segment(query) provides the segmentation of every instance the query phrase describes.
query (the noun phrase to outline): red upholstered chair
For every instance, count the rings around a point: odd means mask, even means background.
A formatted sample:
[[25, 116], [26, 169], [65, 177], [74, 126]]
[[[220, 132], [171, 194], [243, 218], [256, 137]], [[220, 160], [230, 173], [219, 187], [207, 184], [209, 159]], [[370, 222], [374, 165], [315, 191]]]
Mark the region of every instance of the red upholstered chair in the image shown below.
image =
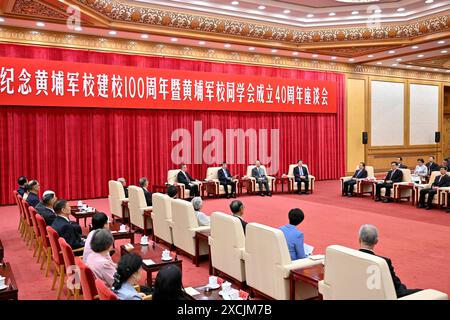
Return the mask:
[[19, 211], [19, 220], [18, 231], [21, 232], [24, 222], [24, 220], [21, 207], [18, 196], [20, 196], [18, 192], [15, 190], [13, 190], [13, 192], [14, 198], [18, 207]]
[[79, 269], [80, 270], [81, 286], [82, 291], [84, 300], [98, 300], [99, 298], [97, 289], [95, 283], [95, 276], [91, 269], [78, 257], [75, 257], [75, 262]]
[[24, 209], [23, 200], [22, 196], [19, 193], [17, 196], [18, 204], [22, 221], [22, 225], [20, 230], [20, 234], [23, 239], [25, 240], [26, 230], [27, 230], [26, 226], [26, 217]]
[[33, 233], [33, 241], [35, 241], [35, 247], [33, 255], [35, 258], [37, 254], [37, 260], [38, 264], [40, 262], [40, 258], [42, 254], [42, 242], [41, 237], [40, 230], [37, 224], [36, 215], [39, 215], [36, 210], [32, 207], [29, 207], [30, 216], [32, 221]]
[[[70, 273], [75, 272], [75, 257], [72, 248], [67, 243], [64, 238], [60, 237], [59, 236], [58, 240], [61, 250], [67, 275]], [[79, 274], [78, 277], [74, 277], [75, 283], [70, 284], [74, 287], [72, 288], [67, 287], [67, 299], [69, 300], [73, 294], [75, 300], [78, 300], [80, 292], [80, 281], [76, 281], [80, 279]]]
[[45, 275], [47, 278], [50, 267], [52, 256], [51, 246], [49, 240], [46, 228], [46, 223], [44, 219], [41, 215], [37, 214], [35, 217], [40, 232], [42, 244], [43, 258], [42, 260], [40, 269], [42, 270], [44, 266], [44, 262], [46, 266]]
[[55, 268], [54, 273], [52, 285], [52, 290], [56, 289], [55, 288], [56, 281], [59, 276], [59, 283], [57, 291], [57, 299], [59, 299], [61, 294], [64, 283], [65, 275], [65, 267], [64, 262], [61, 251], [60, 245], [58, 240], [60, 235], [56, 232], [52, 227], [48, 226], [46, 227], [49, 240], [51, 246], [52, 256], [52, 260]]
[[102, 280], [96, 279], [95, 281], [95, 285], [97, 289], [100, 301], [101, 300], [119, 300], [118, 298], [111, 289], [108, 288]]
[[33, 240], [33, 233], [34, 235], [32, 224], [31, 216], [29, 210], [30, 205], [29, 204], [26, 200], [22, 200], [23, 212], [24, 210], [25, 218], [25, 233], [24, 240], [26, 241], [26, 245], [31, 247], [30, 245], [32, 244]]

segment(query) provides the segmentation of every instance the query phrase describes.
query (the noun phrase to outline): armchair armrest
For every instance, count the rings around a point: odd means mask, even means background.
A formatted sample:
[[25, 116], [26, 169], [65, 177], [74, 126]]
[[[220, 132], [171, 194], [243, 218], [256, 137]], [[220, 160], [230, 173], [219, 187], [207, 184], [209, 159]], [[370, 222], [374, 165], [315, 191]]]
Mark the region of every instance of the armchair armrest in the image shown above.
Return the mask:
[[233, 251], [236, 257], [240, 259], [240, 260], [244, 260], [244, 256], [245, 248], [234, 248], [234, 251]]
[[191, 234], [192, 238], [194, 238], [196, 232], [199, 231], [210, 230], [210, 226], [199, 226], [201, 227], [194, 228], [190, 228], [189, 230]]
[[84, 251], [84, 247], [79, 248], [71, 250], [75, 253], [78, 252], [83, 252]]
[[290, 271], [296, 269], [304, 268], [320, 264], [322, 264], [323, 260], [314, 260], [307, 258], [303, 258], [305, 259], [300, 259], [292, 261], [290, 262], [292, 263], [282, 266], [280, 265], [279, 267], [283, 277], [288, 278], [290, 274]]
[[340, 181], [343, 182], [348, 181], [352, 179], [352, 176], [343, 176], [345, 177], [340, 177]]
[[129, 202], [129, 198], [121, 198], [120, 201], [123, 202]]
[[151, 212], [152, 210], [152, 206], [148, 206], [146, 207], [140, 208], [141, 214], [144, 214], [147, 210], [147, 212]]
[[450, 187], [442, 187], [438, 189], [443, 192], [446, 191], [450, 191]]
[[309, 179], [311, 180], [315, 180], [315, 176], [311, 175], [309, 175]]
[[143, 300], [152, 300], [152, 295], [145, 295], [144, 297], [143, 295]]
[[442, 292], [436, 290], [430, 289], [426, 289], [413, 294], [408, 295], [400, 298], [397, 300], [448, 300], [448, 295]]

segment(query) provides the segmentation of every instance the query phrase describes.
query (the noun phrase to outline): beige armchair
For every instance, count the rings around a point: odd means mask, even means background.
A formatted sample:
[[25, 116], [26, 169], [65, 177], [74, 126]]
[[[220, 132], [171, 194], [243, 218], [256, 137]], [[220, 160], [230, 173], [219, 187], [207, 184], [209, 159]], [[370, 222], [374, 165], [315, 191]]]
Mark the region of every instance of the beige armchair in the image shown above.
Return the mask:
[[[420, 191], [424, 189], [428, 189], [431, 188], [436, 178], [436, 177], [440, 175], [440, 171], [432, 171], [429, 180], [430, 181], [426, 184], [415, 184], [414, 188], [415, 188], [416, 203], [418, 203], [420, 195]], [[447, 204], [447, 200], [448, 194], [446, 191], [450, 191], [450, 188], [446, 187], [442, 188], [439, 188], [438, 192], [434, 198], [432, 203], [436, 205], [445, 205]], [[427, 201], [428, 195], [426, 195], [425, 200], [426, 201]]]
[[[185, 185], [183, 184], [178, 183], [177, 178], [178, 173], [182, 170], [179, 169], [172, 169], [174, 170], [169, 170], [167, 176], [167, 184], [170, 185], [175, 185], [178, 187], [179, 191], [179, 198], [182, 199], [188, 199], [191, 197], [190, 192], [190, 190], [186, 189]], [[199, 190], [201, 194], [202, 187], [202, 183], [198, 181], [199, 189]]]
[[128, 202], [128, 198], [125, 197], [125, 193], [122, 185], [119, 181], [110, 180], [108, 183], [109, 190], [109, 194], [108, 198], [109, 200], [110, 211], [113, 216], [113, 218], [116, 217], [120, 219], [127, 219], [130, 217], [124, 212], [123, 207], [121, 203]]
[[[383, 258], [356, 250], [337, 245], [333, 245], [326, 248], [324, 280], [319, 282], [319, 291], [322, 295], [324, 300], [397, 300], [397, 297], [389, 268], [386, 262]], [[433, 290], [424, 290], [420, 292], [403, 297], [398, 300], [448, 300], [447, 294]]]
[[[295, 177], [293, 172], [295, 167], [298, 165], [296, 164], [290, 164], [289, 167], [287, 177], [290, 178], [290, 183], [291, 189], [289, 190], [296, 191], [298, 190], [297, 182], [295, 181]], [[314, 190], [315, 180], [315, 176], [314, 176], [310, 174], [309, 177], [309, 189], [312, 194]], [[301, 186], [302, 189], [306, 188], [305, 187], [305, 185], [302, 181]], [[303, 166], [307, 168], [309, 173], [310, 173], [309, 169], [307, 165], [303, 164]]]
[[168, 195], [159, 193], [153, 193], [152, 196], [152, 213], [151, 213], [153, 225], [153, 233], [156, 239], [160, 239], [170, 245], [173, 244], [173, 238], [171, 226], [172, 224], [172, 212], [171, 203], [172, 199]]
[[[144, 192], [141, 188], [136, 186], [130, 185], [128, 189], [129, 195], [129, 201], [130, 223], [131, 225], [140, 229], [144, 230], [145, 235], [147, 230], [148, 229], [147, 220], [151, 220], [151, 215], [152, 207], [147, 205], [145, 197]], [[151, 221], [150, 224], [151, 227]]]
[[[180, 250], [186, 253], [193, 258], [193, 262], [195, 262], [195, 235], [197, 231], [205, 230], [209, 230], [210, 226], [199, 226], [195, 212], [191, 203], [180, 199], [174, 199], [171, 201], [172, 207], [172, 232], [174, 245]], [[200, 242], [199, 255], [207, 255], [209, 252], [209, 245], [205, 242]]]
[[[398, 200], [401, 198], [406, 198], [410, 199], [412, 196], [412, 190], [410, 189], [404, 189], [400, 191], [398, 187], [399, 185], [403, 185], [411, 183], [413, 183], [412, 179], [412, 175], [410, 169], [397, 169], [403, 172], [402, 182], [394, 183], [391, 192], [391, 199]], [[382, 188], [380, 193], [381, 197], [385, 197], [385, 193], [386, 189]]]
[[[371, 183], [370, 185], [364, 184], [364, 185], [360, 182], [365, 179], [359, 179], [356, 184], [354, 189], [354, 193], [360, 195], [361, 197], [365, 194], [372, 194], [373, 192], [373, 186]], [[366, 166], [365, 168], [367, 172], [367, 179], [375, 179], [373, 166]], [[341, 186], [341, 190], [343, 190], [343, 186], [344, 182], [349, 180], [352, 179], [352, 176], [346, 176], [340, 178]], [[357, 166], [356, 170], [360, 169]]]
[[[291, 261], [285, 237], [281, 230], [256, 223], [249, 223], [246, 228], [246, 239], [244, 256], [246, 280], [248, 286], [254, 291], [254, 290], [274, 299], [285, 300], [289, 300], [289, 282], [290, 270], [303, 268], [322, 263], [322, 260], [314, 261], [308, 258]], [[301, 299], [305, 299], [317, 296], [317, 289], [306, 283], [299, 281], [296, 287], [296, 295]]]
[[242, 225], [238, 218], [231, 216], [231, 215], [219, 212], [214, 212], [211, 216], [211, 234], [209, 238], [209, 243], [211, 251], [211, 261], [214, 272], [216, 271], [232, 278], [242, 284], [245, 280], [244, 254], [245, 246], [245, 237]]
[[[207, 168], [206, 176], [205, 180], [209, 183], [207, 190], [208, 195], [211, 194], [216, 197], [216, 196], [223, 195], [225, 194], [225, 190], [223, 185], [220, 185], [220, 182], [218, 176], [218, 171], [222, 168], [220, 167], [211, 167]], [[238, 189], [238, 179], [233, 179], [236, 183], [236, 193]], [[229, 194], [231, 194], [232, 186], [228, 184], [228, 188]]]
[[[262, 191], [261, 189], [260, 191], [258, 183], [256, 183], [256, 178], [252, 177], [252, 171], [255, 166], [256, 165], [251, 165], [247, 167], [247, 169], [246, 176], [243, 176], [250, 180], [250, 182], [248, 185], [249, 190], [246, 191], [250, 193], [265, 191], [264, 186]], [[275, 189], [275, 177], [267, 175], [268, 182], [270, 191], [273, 192]], [[261, 168], [267, 173], [265, 166], [261, 165]]]

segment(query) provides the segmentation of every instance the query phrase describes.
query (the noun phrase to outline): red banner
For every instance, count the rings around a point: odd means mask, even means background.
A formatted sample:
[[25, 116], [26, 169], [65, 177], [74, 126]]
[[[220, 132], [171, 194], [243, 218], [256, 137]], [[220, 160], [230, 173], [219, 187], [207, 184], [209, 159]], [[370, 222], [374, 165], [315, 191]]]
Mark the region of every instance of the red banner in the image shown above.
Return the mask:
[[99, 64], [65, 62], [16, 58], [0, 58], [0, 105], [120, 108], [204, 110], [290, 112], [325, 113], [336, 113], [337, 107], [336, 97], [337, 91], [336, 83], [328, 81], [263, 77], [205, 72], [103, 65]]

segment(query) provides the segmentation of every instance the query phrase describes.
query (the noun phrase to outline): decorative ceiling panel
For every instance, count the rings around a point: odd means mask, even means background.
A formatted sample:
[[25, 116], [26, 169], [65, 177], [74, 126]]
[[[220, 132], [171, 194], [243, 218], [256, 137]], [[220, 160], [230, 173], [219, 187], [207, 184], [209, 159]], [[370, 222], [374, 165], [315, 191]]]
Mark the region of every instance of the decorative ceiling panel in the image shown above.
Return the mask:
[[56, 19], [63, 20], [67, 19], [67, 14], [53, 8], [37, 1], [33, 0], [16, 0], [12, 9], [11, 12], [15, 14], [23, 15], [28, 16], [43, 17], [52, 19]]

